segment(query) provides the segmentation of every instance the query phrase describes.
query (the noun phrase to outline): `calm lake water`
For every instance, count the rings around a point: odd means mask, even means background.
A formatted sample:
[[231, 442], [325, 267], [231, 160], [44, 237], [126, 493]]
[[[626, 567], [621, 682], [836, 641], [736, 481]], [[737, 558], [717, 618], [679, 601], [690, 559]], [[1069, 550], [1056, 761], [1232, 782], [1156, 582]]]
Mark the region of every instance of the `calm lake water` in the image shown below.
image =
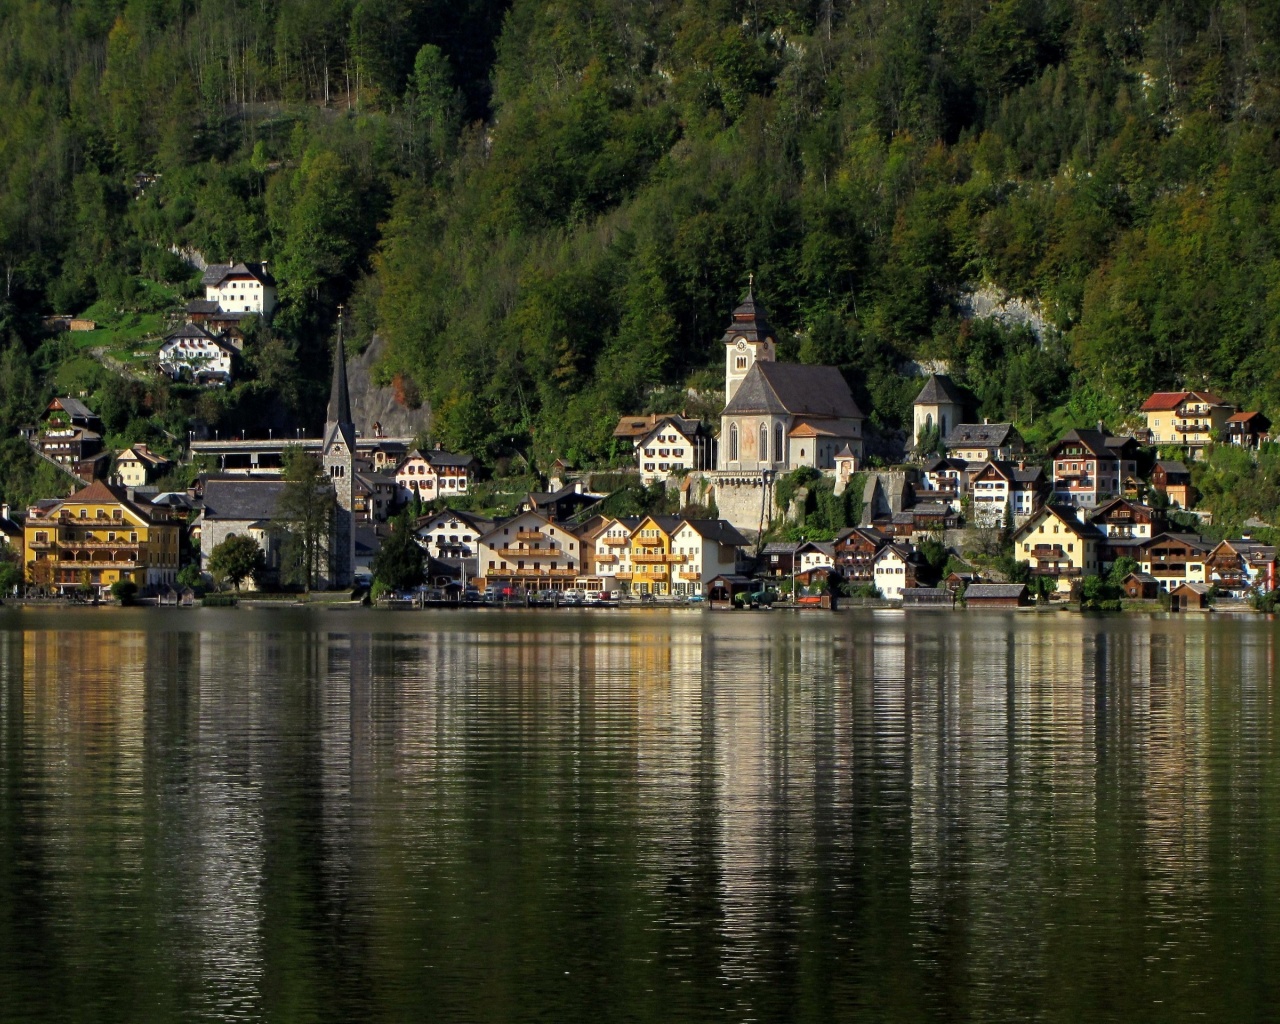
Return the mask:
[[1280, 1014], [1280, 780], [1276, 623], [1262, 620], [921, 613], [453, 612], [0, 609], [0, 1021], [1086, 1021], [1275, 1020]]

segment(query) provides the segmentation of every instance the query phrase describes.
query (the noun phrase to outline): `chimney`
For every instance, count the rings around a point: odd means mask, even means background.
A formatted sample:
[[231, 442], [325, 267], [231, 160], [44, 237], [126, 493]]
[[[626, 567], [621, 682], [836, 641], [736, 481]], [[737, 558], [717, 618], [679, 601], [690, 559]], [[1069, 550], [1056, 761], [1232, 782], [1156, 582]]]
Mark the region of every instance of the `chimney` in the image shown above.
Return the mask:
[[1105, 434], [1106, 432], [1103, 419], [1099, 419], [1097, 422], [1097, 430], [1101, 433]]
[[0, 504], [0, 520], [9, 521], [11, 517], [11, 509], [9, 503]]
[[434, 447], [434, 451], [442, 451], [443, 447], [442, 442], [436, 440]]
[[1018, 467], [1019, 471], [1025, 471], [1026, 466], [1025, 459], [1020, 458], [1018, 462]]
[[989, 425], [990, 421], [988, 417], [984, 417], [984, 425]]

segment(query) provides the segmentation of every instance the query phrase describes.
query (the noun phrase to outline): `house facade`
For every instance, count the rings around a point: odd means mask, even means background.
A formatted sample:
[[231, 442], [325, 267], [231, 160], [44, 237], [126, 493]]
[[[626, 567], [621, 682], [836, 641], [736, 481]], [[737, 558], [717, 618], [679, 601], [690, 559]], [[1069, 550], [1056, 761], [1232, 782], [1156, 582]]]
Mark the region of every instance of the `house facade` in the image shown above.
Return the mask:
[[873, 582], [885, 599], [902, 601], [903, 591], [917, 586], [917, 563], [912, 550], [904, 545], [894, 543], [885, 546], [877, 554], [873, 562]]
[[1207, 580], [1207, 564], [1212, 547], [1193, 534], [1171, 533], [1162, 533], [1143, 543], [1133, 556], [1140, 562], [1141, 571], [1154, 577], [1164, 591], [1171, 591], [1183, 583], [1204, 584]]
[[865, 527], [856, 527], [841, 531], [832, 544], [833, 562], [847, 581], [856, 585], [873, 582], [875, 556], [890, 540], [878, 530]]
[[1241, 447], [1253, 449], [1259, 448], [1263, 440], [1270, 436], [1271, 421], [1258, 411], [1241, 411], [1233, 414], [1227, 419], [1223, 433], [1224, 440], [1228, 443]]
[[201, 385], [226, 385], [232, 381], [235, 348], [221, 336], [215, 335], [200, 324], [190, 323], [178, 328], [166, 336], [159, 350], [157, 359], [160, 370], [174, 380], [187, 379]]
[[643, 485], [667, 481], [674, 474], [696, 470], [714, 469], [714, 445], [710, 433], [700, 421], [672, 415], [659, 417], [648, 431], [633, 440], [636, 462]]
[[1132, 437], [1118, 437], [1108, 434], [1100, 427], [1096, 429], [1071, 430], [1051, 448], [1053, 494], [1060, 501], [1076, 507], [1093, 508], [1123, 493], [1124, 480], [1137, 474], [1137, 443]]
[[1043, 503], [1046, 488], [1043, 471], [1039, 466], [1028, 467], [1023, 463], [993, 460], [981, 465], [969, 478], [969, 492], [972, 504], [972, 517], [974, 525], [986, 528], [1000, 527], [1007, 522], [1014, 526], [1020, 524]]
[[1224, 431], [1228, 419], [1235, 410], [1231, 405], [1213, 393], [1200, 391], [1155, 392], [1145, 401], [1140, 410], [1145, 416], [1152, 445], [1178, 445], [1197, 452], [1212, 440], [1214, 434]]
[[1159, 460], [1154, 464], [1151, 474], [1151, 487], [1166, 497], [1170, 505], [1179, 508], [1191, 508], [1195, 501], [1189, 468], [1182, 462], [1173, 460]]
[[738, 530], [725, 520], [706, 520], [682, 519], [670, 532], [670, 551], [675, 558], [683, 560], [673, 562], [672, 594], [676, 596], [706, 594], [711, 580], [718, 576], [737, 572], [747, 540]]
[[477, 541], [478, 571], [486, 585], [502, 584], [533, 589], [563, 590], [572, 587], [581, 570], [581, 554], [577, 535], [537, 512], [527, 511], [497, 525]]
[[145, 444], [137, 444], [126, 449], [117, 456], [113, 473], [120, 485], [127, 487], [144, 487], [165, 474], [173, 465], [172, 461], [151, 451]]
[[277, 581], [279, 575], [283, 537], [272, 525], [277, 513], [277, 505], [287, 485], [280, 477], [208, 477], [203, 482], [203, 504], [197, 523], [200, 535], [201, 569], [208, 573], [210, 556], [216, 547], [231, 536], [250, 535], [263, 549], [267, 570], [262, 579], [254, 582], [260, 585]]
[[211, 264], [205, 270], [201, 282], [204, 288], [206, 301], [216, 302], [221, 310], [230, 313], [252, 313], [268, 318], [277, 306], [277, 289], [275, 280], [268, 271], [267, 263], [241, 263]]
[[103, 596], [115, 582], [130, 581], [145, 593], [175, 583], [179, 566], [180, 527], [167, 516], [152, 516], [145, 505], [130, 500], [124, 491], [96, 481], [63, 500], [39, 505], [29, 511], [24, 527], [23, 560], [28, 583], [54, 591], [71, 593], [86, 585]]
[[418, 542], [431, 557], [444, 561], [453, 561], [477, 557], [480, 538], [494, 529], [495, 521], [469, 513], [446, 508], [433, 514], [421, 517], [415, 527], [415, 535]]
[[1276, 588], [1276, 547], [1245, 539], [1222, 540], [1210, 552], [1206, 560], [1206, 582], [1238, 598], [1246, 597], [1251, 593], [1268, 594]]
[[1013, 533], [1015, 558], [1029, 563], [1034, 574], [1053, 578], [1060, 593], [1069, 593], [1075, 583], [1085, 575], [1096, 575], [1099, 571], [1100, 546], [1104, 539], [1103, 534], [1094, 526], [1082, 523], [1069, 513], [1053, 506], [1043, 506]]
[[476, 461], [472, 456], [452, 453], [437, 448], [426, 452], [414, 448], [396, 467], [394, 474], [398, 491], [398, 500], [402, 502], [411, 501], [415, 496], [426, 502], [467, 493], [474, 482]]

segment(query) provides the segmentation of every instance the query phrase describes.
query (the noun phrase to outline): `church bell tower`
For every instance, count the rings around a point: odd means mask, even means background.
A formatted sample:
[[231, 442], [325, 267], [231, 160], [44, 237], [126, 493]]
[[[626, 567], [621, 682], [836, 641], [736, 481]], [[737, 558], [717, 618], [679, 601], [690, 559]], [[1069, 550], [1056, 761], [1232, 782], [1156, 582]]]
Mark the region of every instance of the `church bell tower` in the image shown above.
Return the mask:
[[352, 419], [345, 363], [342, 312], [340, 308], [332, 381], [322, 448], [322, 463], [334, 489], [336, 501], [333, 516], [328, 553], [328, 586], [339, 589], [351, 587], [354, 583], [355, 539], [354, 503], [356, 432]]
[[725, 346], [725, 380], [726, 404], [732, 400], [739, 386], [755, 361], [773, 362], [776, 357], [776, 340], [764, 306], [753, 297], [753, 274], [749, 279], [748, 294], [742, 303], [733, 311], [730, 323], [722, 340]]

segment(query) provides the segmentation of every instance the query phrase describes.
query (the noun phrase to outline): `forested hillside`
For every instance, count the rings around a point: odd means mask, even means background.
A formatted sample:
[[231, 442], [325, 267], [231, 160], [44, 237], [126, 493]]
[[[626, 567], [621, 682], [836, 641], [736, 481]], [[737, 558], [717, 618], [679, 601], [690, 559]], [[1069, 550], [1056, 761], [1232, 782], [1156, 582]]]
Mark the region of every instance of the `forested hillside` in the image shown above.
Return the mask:
[[[125, 389], [119, 430], [175, 429], [186, 414], [237, 429], [317, 418], [337, 303], [348, 303], [358, 344], [380, 330], [389, 341], [382, 373], [411, 401], [430, 400], [443, 441], [486, 457], [554, 452], [582, 462], [608, 459], [616, 414], [687, 401], [674, 387], [717, 386], [722, 322], [752, 273], [793, 358], [841, 365], [875, 422], [900, 425], [917, 384], [900, 373], [907, 360], [946, 359], [981, 400], [980, 414], [1046, 424], [1120, 419], [1151, 388], [1209, 384], [1241, 403], [1280, 410], [1280, 263], [1274, 219], [1280, 194], [1280, 4], [1114, 0], [938, 0], [934, 2], [487, 0], [81, 0], [0, 0], [0, 250], [6, 366], [52, 387], [66, 344], [41, 336], [40, 315], [155, 302], [152, 282], [191, 291], [191, 273], [169, 248], [196, 249], [209, 260], [268, 259], [283, 291], [271, 338], [256, 338], [246, 384], [220, 396], [183, 397], [158, 384]], [[1039, 303], [1051, 327], [1044, 339], [961, 316], [966, 290], [985, 285]], [[40, 391], [0, 381], [0, 420], [7, 437]], [[103, 377], [90, 382], [103, 395], [122, 387]]]

